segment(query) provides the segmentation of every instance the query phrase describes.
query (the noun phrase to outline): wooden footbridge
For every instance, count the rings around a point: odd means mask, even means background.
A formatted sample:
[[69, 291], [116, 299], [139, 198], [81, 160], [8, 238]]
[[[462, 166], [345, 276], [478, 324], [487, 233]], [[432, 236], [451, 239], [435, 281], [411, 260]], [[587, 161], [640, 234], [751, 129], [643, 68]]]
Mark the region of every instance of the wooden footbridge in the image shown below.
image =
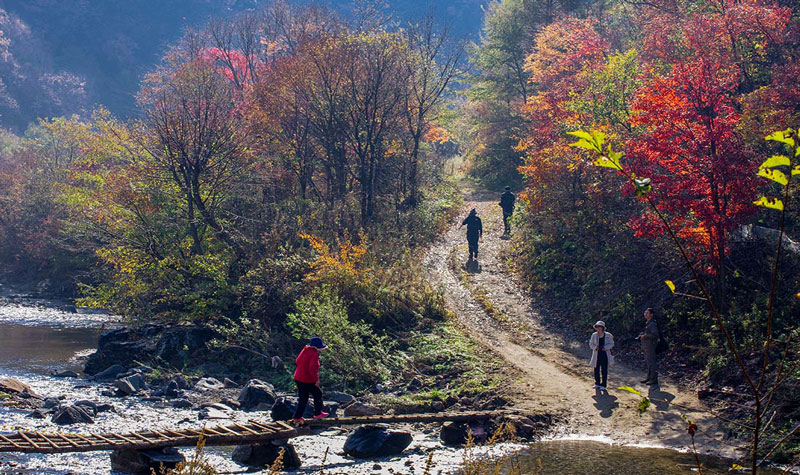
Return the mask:
[[300, 425], [293, 425], [287, 422], [264, 422], [252, 420], [242, 424], [233, 424], [209, 428], [170, 430], [166, 429], [139, 431], [122, 434], [114, 433], [45, 433], [37, 431], [19, 431], [12, 433], [0, 433], [0, 452], [41, 453], [60, 453], [117, 450], [147, 450], [168, 447], [195, 446], [202, 437], [208, 446], [243, 445], [290, 438], [311, 433], [311, 428], [315, 426], [356, 425], [375, 423], [399, 423], [455, 421], [462, 422], [481, 420], [508, 415], [507, 411], [472, 411], [457, 413], [435, 413], [311, 419]]

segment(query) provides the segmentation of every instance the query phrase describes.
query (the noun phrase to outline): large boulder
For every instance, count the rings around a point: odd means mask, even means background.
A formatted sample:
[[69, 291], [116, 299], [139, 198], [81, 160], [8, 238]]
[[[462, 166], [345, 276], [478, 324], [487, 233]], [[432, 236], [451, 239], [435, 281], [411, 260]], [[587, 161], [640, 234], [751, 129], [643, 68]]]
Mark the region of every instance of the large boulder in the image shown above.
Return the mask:
[[214, 390], [224, 389], [225, 387], [224, 383], [221, 382], [215, 378], [208, 377], [206, 378], [202, 378], [195, 384], [193, 389], [199, 392], [204, 392]]
[[348, 455], [358, 458], [369, 458], [390, 456], [399, 454], [410, 445], [413, 439], [409, 432], [401, 431], [389, 431], [385, 425], [379, 424], [368, 424], [360, 427], [351, 433], [346, 439], [343, 450]]
[[467, 423], [448, 421], [443, 424], [440, 431], [440, 439], [444, 445], [453, 446], [459, 446], [466, 443], [470, 429]]
[[260, 404], [273, 405], [277, 398], [274, 387], [270, 384], [257, 379], [251, 379], [241, 390], [237, 399], [240, 404], [242, 409], [252, 409]]
[[136, 393], [145, 388], [146, 384], [143, 376], [139, 373], [116, 380], [113, 384], [119, 391], [122, 395], [131, 395]]
[[175, 448], [169, 447], [161, 449], [139, 451], [130, 449], [122, 449], [114, 450], [111, 454], [111, 467], [113, 471], [137, 474], [141, 474], [162, 473], [162, 469], [173, 469], [180, 463], [185, 462], [185, 457]]
[[[297, 397], [279, 397], [271, 407], [270, 414], [273, 421], [286, 421], [293, 418], [297, 405]], [[335, 417], [339, 407], [336, 403], [328, 401], [323, 401], [323, 411], [329, 413], [330, 417]], [[303, 418], [313, 418], [313, 400], [310, 400], [303, 414]]]
[[255, 467], [261, 467], [270, 466], [278, 459], [283, 449], [282, 464], [282, 468], [299, 468], [301, 464], [301, 460], [293, 445], [285, 441], [279, 440], [259, 444], [241, 445], [236, 447], [233, 452], [232, 457], [233, 461], [246, 466]]
[[95, 423], [90, 409], [82, 405], [66, 405], [68, 406], [63, 406], [57, 409], [53, 415], [52, 422], [61, 425], [66, 425], [78, 423]]
[[150, 324], [134, 328], [129, 327], [105, 331], [99, 338], [97, 351], [88, 357], [84, 370], [85, 374], [95, 374], [116, 363], [128, 367], [134, 366], [137, 361], [145, 362], [158, 360], [177, 368], [183, 368], [188, 364], [199, 360], [209, 341], [214, 338], [215, 333], [210, 327], [201, 325], [174, 325], [170, 326]]
[[14, 378], [4, 378], [0, 380], [0, 392], [19, 395], [22, 397], [32, 397], [40, 399], [42, 398], [28, 385]]
[[120, 374], [126, 372], [126, 368], [119, 364], [114, 364], [97, 373], [90, 377], [90, 379], [98, 381], [102, 381], [115, 379]]

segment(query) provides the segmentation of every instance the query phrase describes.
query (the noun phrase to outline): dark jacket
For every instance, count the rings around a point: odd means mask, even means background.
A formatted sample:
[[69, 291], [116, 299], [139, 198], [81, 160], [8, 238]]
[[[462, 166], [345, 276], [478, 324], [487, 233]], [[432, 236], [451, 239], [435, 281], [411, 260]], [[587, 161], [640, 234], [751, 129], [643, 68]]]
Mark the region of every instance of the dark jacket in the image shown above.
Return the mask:
[[319, 382], [319, 370], [320, 366], [319, 355], [319, 350], [313, 347], [306, 345], [296, 359], [297, 368], [294, 374], [294, 379], [299, 382], [313, 384]]
[[515, 202], [516, 196], [511, 192], [506, 190], [501, 196], [500, 205], [503, 210], [506, 214], [510, 214], [514, 212]]
[[480, 218], [476, 215], [471, 215], [463, 220], [462, 225], [467, 225], [467, 237], [468, 241], [477, 241], [482, 234], [482, 222]]
[[640, 338], [642, 345], [643, 351], [655, 351], [655, 349], [659, 339], [659, 331], [657, 323], [655, 318], [652, 318], [646, 325], [644, 329]]

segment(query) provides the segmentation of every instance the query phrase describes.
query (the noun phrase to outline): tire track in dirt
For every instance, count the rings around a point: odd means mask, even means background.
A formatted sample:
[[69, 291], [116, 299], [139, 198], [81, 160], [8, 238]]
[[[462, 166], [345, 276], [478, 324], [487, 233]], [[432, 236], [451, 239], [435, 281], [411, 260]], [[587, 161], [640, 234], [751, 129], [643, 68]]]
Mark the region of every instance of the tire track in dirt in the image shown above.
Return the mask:
[[[501, 238], [503, 227], [497, 195], [473, 194], [467, 198], [464, 212], [442, 238], [428, 250], [424, 263], [429, 277], [441, 287], [447, 304], [461, 325], [470, 335], [512, 366], [519, 377], [507, 377], [505, 383], [510, 397], [520, 411], [549, 412], [564, 422], [555, 428], [556, 435], [607, 438], [616, 443], [653, 445], [685, 450], [691, 449], [691, 441], [682, 415], [698, 424], [700, 431], [696, 436], [697, 451], [735, 457], [735, 441], [725, 440], [722, 425], [697, 399], [694, 392], [662, 377], [661, 388], [648, 387], [638, 382], [645, 373], [618, 363], [609, 368], [609, 391], [604, 394], [592, 388], [593, 380], [588, 362], [590, 352], [586, 342], [567, 339], [558, 330], [547, 326], [525, 293], [516, 285], [503, 264], [502, 250], [509, 242]], [[470, 208], [476, 208], [483, 222], [484, 235], [480, 245], [478, 264], [467, 265], [465, 231], [458, 226]], [[634, 387], [651, 398], [652, 406], [641, 416], [636, 408], [639, 398], [630, 393], [617, 389], [620, 385]], [[586, 341], [592, 332], [587, 328]], [[485, 311], [491, 304], [492, 312]]]

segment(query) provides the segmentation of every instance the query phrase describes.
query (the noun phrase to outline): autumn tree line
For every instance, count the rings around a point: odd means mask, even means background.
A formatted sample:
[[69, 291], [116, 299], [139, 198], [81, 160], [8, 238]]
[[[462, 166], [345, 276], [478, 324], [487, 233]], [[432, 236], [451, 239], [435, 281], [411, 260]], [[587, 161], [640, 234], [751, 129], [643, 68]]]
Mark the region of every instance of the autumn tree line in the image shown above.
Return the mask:
[[[367, 5], [346, 19], [322, 7], [295, 8], [281, 2], [228, 20], [214, 20], [202, 29], [188, 31], [144, 79], [137, 97], [139, 115], [123, 121], [100, 107], [90, 116], [42, 119], [20, 137], [4, 134], [0, 164], [0, 255], [5, 279], [37, 283], [40, 290], [76, 295], [79, 304], [105, 308], [136, 321], [204, 322], [245, 331], [228, 333], [241, 344], [248, 337], [259, 348], [284, 335], [339, 331], [336, 338], [366, 343], [394, 329], [411, 330], [423, 321], [440, 318], [444, 307], [431, 286], [423, 282], [416, 257], [420, 247], [438, 234], [460, 202], [460, 194], [444, 180], [444, 163], [452, 151], [440, 119], [449, 112], [444, 100], [459, 70], [463, 48], [429, 19], [401, 26]], [[303, 310], [310, 316], [287, 328], [287, 314]], [[303, 327], [315, 318], [329, 324], [321, 328]], [[375, 379], [378, 372], [365, 366], [363, 373]]]
[[[800, 317], [800, 218], [797, 186], [789, 185], [773, 327], [764, 325], [782, 213], [755, 205], [761, 195], [783, 196], [782, 182], [759, 168], [770, 156], [787, 153], [778, 142], [764, 140], [771, 132], [800, 128], [800, 6], [797, 2], [758, 0], [668, 0], [611, 2], [502, 0], [490, 3], [481, 40], [471, 51], [473, 78], [464, 102], [465, 151], [472, 164], [472, 173], [489, 186], [517, 185], [526, 208], [517, 219], [513, 261], [534, 294], [561, 308], [570, 324], [585, 334], [591, 322], [602, 318], [623, 344], [617, 346], [634, 350], [644, 308], [655, 307], [671, 345], [668, 358], [673, 364], [702, 369], [713, 387], [742, 384], [720, 331], [660, 217], [644, 202], [646, 192], [679, 238], [707, 286], [746, 363], [761, 368], [760, 355], [770, 329], [778, 335], [772, 361], [800, 359], [791, 338]], [[626, 169], [642, 182], [634, 186], [628, 176], [592, 165], [597, 155], [569, 145], [579, 140], [568, 131], [600, 131], [619, 154]], [[798, 380], [788, 379], [782, 417], [797, 418], [791, 407]]]

